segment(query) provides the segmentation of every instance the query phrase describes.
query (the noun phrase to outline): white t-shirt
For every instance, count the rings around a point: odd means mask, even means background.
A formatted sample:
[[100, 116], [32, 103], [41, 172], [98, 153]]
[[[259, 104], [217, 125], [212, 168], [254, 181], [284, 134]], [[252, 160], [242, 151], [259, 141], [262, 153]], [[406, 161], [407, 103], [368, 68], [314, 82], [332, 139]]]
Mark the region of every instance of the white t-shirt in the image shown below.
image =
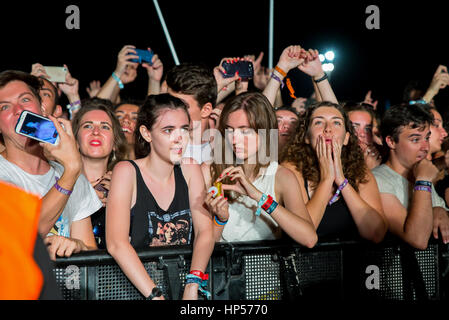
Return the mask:
[[[371, 170], [376, 179], [380, 193], [388, 193], [394, 195], [407, 210], [410, 204], [411, 199], [410, 195], [413, 191], [414, 184], [412, 184], [405, 178], [385, 164], [383, 164]], [[431, 196], [432, 200], [432, 207], [441, 207], [448, 211], [449, 210], [446, 206], [444, 201], [437, 193], [432, 183], [432, 192]]]
[[[60, 236], [70, 237], [70, 227], [72, 222], [81, 220], [91, 215], [101, 208], [102, 204], [93, 188], [84, 175], [80, 175], [75, 184], [72, 192], [60, 217], [55, 225], [55, 230]], [[28, 192], [33, 193], [41, 197], [45, 196], [49, 190], [53, 187], [56, 181], [55, 177], [60, 178], [64, 171], [63, 166], [53, 161], [49, 162], [50, 166], [50, 170], [43, 175], [33, 175], [26, 172], [0, 155], [0, 180], [11, 183], [23, 189]]]
[[211, 144], [208, 142], [205, 143], [200, 145], [194, 145], [190, 143], [186, 146], [186, 149], [183, 155], [183, 158], [193, 158], [199, 164], [210, 161], [213, 159]]

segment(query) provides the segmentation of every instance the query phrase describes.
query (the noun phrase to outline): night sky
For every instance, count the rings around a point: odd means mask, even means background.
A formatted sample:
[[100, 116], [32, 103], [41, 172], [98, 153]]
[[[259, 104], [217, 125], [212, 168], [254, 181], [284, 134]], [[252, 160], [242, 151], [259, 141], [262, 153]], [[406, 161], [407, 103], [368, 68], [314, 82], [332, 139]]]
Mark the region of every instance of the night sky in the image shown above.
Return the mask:
[[[352, 100], [361, 101], [368, 90], [372, 88], [374, 98], [379, 100], [381, 110], [387, 99], [392, 103], [400, 102], [403, 88], [409, 80], [420, 80], [427, 88], [438, 64], [449, 65], [447, 11], [442, 2], [430, 1], [413, 2], [373, 1], [289, 1], [275, 0], [274, 22], [274, 65], [285, 47], [296, 43], [306, 48], [315, 48], [323, 52], [329, 48], [336, 52], [335, 69], [332, 73], [331, 83], [339, 100]], [[32, 63], [39, 62], [45, 65], [68, 65], [72, 75], [80, 81], [81, 98], [88, 97], [85, 88], [91, 80], [100, 80], [103, 84], [114, 70], [118, 52], [124, 44], [133, 44], [139, 48], [151, 47], [162, 58], [165, 71], [175, 65], [152, 1], [146, 0], [143, 5], [128, 1], [121, 5], [116, 1], [43, 1], [23, 4], [19, 1], [14, 2], [1, 10], [3, 30], [1, 34], [2, 48], [0, 70], [13, 69], [30, 71]], [[269, 0], [224, 2], [212, 1], [178, 1], [158, 0], [180, 62], [201, 62], [211, 67], [217, 65], [222, 57], [265, 53], [263, 64], [268, 65], [268, 26]], [[122, 95], [141, 99], [145, 96], [147, 81], [145, 69], [139, 68], [139, 75], [135, 82], [124, 89]], [[312, 86], [308, 77], [298, 71], [291, 75], [298, 96], [309, 96], [312, 92]], [[66, 6], [76, 4], [80, 10], [80, 30], [66, 30]], [[369, 15], [364, 12], [369, 4], [377, 5], [380, 10], [380, 30], [368, 30], [364, 24]], [[436, 99], [437, 106], [444, 111], [449, 105], [449, 89], [443, 89]]]

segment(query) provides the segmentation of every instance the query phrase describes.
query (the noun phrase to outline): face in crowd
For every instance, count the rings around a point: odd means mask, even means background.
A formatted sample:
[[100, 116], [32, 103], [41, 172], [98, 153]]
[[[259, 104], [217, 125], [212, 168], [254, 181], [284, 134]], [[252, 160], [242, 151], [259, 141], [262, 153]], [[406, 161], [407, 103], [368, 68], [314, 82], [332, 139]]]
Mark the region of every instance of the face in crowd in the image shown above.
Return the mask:
[[373, 120], [371, 116], [368, 112], [364, 111], [352, 111], [348, 113], [348, 115], [350, 120], [353, 127], [354, 132], [358, 139], [359, 143], [363, 151], [368, 146], [373, 145]]
[[344, 116], [339, 110], [334, 107], [328, 106], [323, 106], [315, 109], [311, 116], [305, 142], [311, 145], [314, 150], [317, 145], [319, 137], [322, 136], [326, 144], [332, 144], [332, 138], [334, 137], [337, 143], [341, 145], [347, 145], [350, 135], [346, 128]]
[[139, 106], [132, 104], [123, 104], [115, 109], [115, 113], [120, 123], [122, 130], [124, 133], [128, 144], [132, 145], [135, 143], [134, 139], [134, 134], [136, 126], [137, 121], [137, 117], [139, 110]]
[[276, 116], [278, 124], [279, 134], [279, 149], [282, 150], [286, 143], [294, 133], [298, 122], [298, 116], [294, 113], [288, 110], [276, 110]]
[[78, 131], [77, 138], [81, 154], [85, 157], [93, 159], [101, 159], [108, 158], [112, 152], [114, 147], [114, 137], [112, 121], [106, 112], [101, 110], [92, 110], [83, 115], [80, 121], [80, 126]]

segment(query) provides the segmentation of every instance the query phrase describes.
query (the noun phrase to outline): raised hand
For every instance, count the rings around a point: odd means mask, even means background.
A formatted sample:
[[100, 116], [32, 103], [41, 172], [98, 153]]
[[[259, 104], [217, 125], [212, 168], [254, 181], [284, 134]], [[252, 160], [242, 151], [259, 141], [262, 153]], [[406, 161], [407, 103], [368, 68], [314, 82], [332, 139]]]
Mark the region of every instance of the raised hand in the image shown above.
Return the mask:
[[376, 100], [375, 102], [371, 96], [372, 92], [370, 89], [365, 96], [363, 103], [364, 101], [364, 103], [372, 105], [374, 110], [378, 109], [377, 108], [378, 101]]
[[67, 70], [65, 82], [63, 83], [58, 83], [57, 85], [60, 90], [68, 97], [69, 101], [73, 102], [74, 101], [79, 100], [79, 91], [78, 93], [79, 87], [79, 82], [76, 78], [72, 77], [67, 66], [67, 65], [64, 64], [64, 66]]
[[239, 77], [237, 73], [233, 77], [227, 78], [223, 77], [223, 76], [226, 72], [222, 66], [222, 63], [225, 61], [232, 62], [230, 61], [235, 61], [238, 59], [236, 58], [223, 58], [220, 62], [220, 64], [214, 68], [213, 72], [215, 78], [217, 82], [217, 92], [219, 92], [225, 87], [226, 87], [233, 82], [239, 79]]
[[35, 76], [38, 77], [43, 77], [47, 79], [49, 79], [50, 78], [48, 74], [47, 74], [43, 65], [39, 63], [36, 63], [32, 65], [32, 69], [30, 74]]
[[298, 69], [310, 76], [316, 79], [318, 79], [325, 75], [324, 74], [324, 73], [321, 62], [319, 59], [319, 54], [318, 50], [309, 49], [308, 51], [303, 53], [305, 57], [305, 59], [303, 63], [298, 66]]
[[281, 55], [277, 64], [278, 67], [282, 69], [286, 73], [292, 69], [297, 67], [305, 61], [306, 57], [306, 51], [303, 49], [298, 45], [293, 45], [284, 49]]
[[134, 80], [137, 75], [137, 69], [138, 63], [130, 61], [132, 59], [137, 59], [138, 57], [135, 50], [135, 46], [129, 45], [125, 45], [121, 50], [118, 55], [116, 68], [114, 72], [121, 79], [123, 83], [128, 83]]
[[90, 98], [92, 98], [96, 97], [98, 93], [101, 89], [101, 82], [98, 80], [94, 80], [89, 83], [89, 87], [86, 88], [87, 93], [89, 94]]
[[[148, 76], [151, 80], [157, 81], [161, 81], [163, 74], [163, 64], [157, 54], [154, 54], [152, 58], [152, 66], [148, 63], [142, 63], [142, 67], [143, 67], [147, 70]], [[149, 51], [151, 51], [151, 48], [148, 48]]]

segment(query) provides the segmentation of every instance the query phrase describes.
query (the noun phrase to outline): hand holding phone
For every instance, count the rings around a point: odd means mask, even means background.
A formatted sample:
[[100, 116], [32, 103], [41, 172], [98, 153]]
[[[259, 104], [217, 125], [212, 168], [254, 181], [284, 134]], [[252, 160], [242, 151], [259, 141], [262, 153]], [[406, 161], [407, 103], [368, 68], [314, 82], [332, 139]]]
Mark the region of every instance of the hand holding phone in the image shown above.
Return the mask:
[[24, 110], [19, 117], [18, 121], [15, 128], [15, 132], [22, 135], [27, 137], [41, 142], [48, 143], [55, 145], [59, 144], [59, 135], [56, 128], [51, 120], [40, 115]]
[[48, 80], [52, 82], [59, 83], [64, 83], [66, 82], [67, 68], [63, 66], [64, 67], [48, 66], [44, 66], [45, 71], [48, 76], [49, 76]]
[[245, 60], [236, 59], [232, 60], [223, 61], [222, 66], [225, 71], [225, 73], [223, 73], [223, 77], [226, 78], [230, 78], [234, 76], [237, 71], [239, 76], [242, 80], [246, 80], [252, 78], [253, 78], [254, 72], [253, 64], [251, 61]]
[[152, 66], [152, 59], [154, 55], [153, 51], [139, 49], [135, 49], [136, 53], [138, 56], [138, 58], [136, 59], [130, 59], [129, 61], [135, 62], [141, 64], [146, 62], [147, 63], [151, 66]]

